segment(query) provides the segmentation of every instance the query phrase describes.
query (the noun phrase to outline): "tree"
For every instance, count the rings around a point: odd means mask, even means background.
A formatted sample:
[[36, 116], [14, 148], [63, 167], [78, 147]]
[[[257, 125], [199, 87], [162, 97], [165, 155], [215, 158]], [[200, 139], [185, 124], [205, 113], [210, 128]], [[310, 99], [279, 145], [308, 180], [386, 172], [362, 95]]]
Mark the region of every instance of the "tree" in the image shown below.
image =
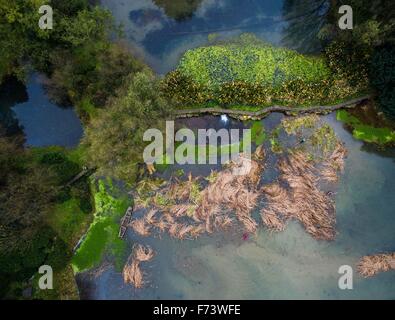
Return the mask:
[[89, 165], [98, 168], [98, 173], [120, 179], [130, 183], [134, 182], [137, 178], [140, 164], [143, 164], [143, 152], [146, 144], [143, 140], [143, 135], [146, 130], [150, 128], [162, 129], [165, 125], [165, 120], [172, 111], [168, 102], [161, 94], [159, 88], [159, 82], [150, 71], [146, 70], [131, 77], [117, 97], [111, 100], [105, 109], [99, 111], [99, 113], [87, 126], [83, 143], [87, 146], [88, 160]]
[[160, 7], [163, 8], [167, 16], [172, 18], [178, 21], [182, 21], [192, 17], [194, 12], [196, 11], [202, 2], [202, 0], [154, 0], [155, 4]]
[[388, 44], [375, 48], [372, 60], [370, 71], [370, 77], [372, 86], [375, 88], [378, 95], [378, 101], [382, 109], [387, 116], [395, 120], [395, 46]]

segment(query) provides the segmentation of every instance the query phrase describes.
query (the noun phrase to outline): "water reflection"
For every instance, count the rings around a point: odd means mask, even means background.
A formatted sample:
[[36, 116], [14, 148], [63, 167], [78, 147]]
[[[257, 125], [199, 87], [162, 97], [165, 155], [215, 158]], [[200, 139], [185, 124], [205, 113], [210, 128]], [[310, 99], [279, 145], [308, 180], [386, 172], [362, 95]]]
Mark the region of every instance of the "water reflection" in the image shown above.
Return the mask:
[[221, 38], [227, 38], [245, 32], [251, 32], [264, 39], [274, 44], [280, 44], [282, 36], [282, 31], [285, 25], [282, 19], [282, 1], [258, 0], [245, 0], [241, 6], [239, 0], [198, 0], [192, 1], [180, 0], [174, 1], [154, 0], [126, 0], [122, 2], [116, 2], [108, 0], [102, 0], [102, 4], [111, 10], [117, 21], [123, 23], [128, 40], [157, 72], [162, 74], [167, 72], [176, 66], [182, 53], [191, 48], [207, 44], [209, 34], [215, 34]]
[[283, 19], [288, 23], [284, 31], [282, 42], [283, 45], [299, 51], [305, 53], [318, 52], [321, 48], [321, 43], [319, 37], [319, 32], [325, 24], [330, 5], [329, 0], [285, 0], [283, 7]]
[[26, 86], [14, 79], [10, 79], [6, 80], [0, 90], [0, 120], [2, 125], [7, 129], [7, 133], [14, 134], [23, 131], [26, 141], [25, 145], [30, 146], [45, 146], [56, 145], [68, 147], [77, 146], [83, 133], [82, 125], [73, 108], [63, 108], [50, 102], [44, 91], [41, 79], [37, 73], [30, 77]]
[[18, 134], [22, 132], [17, 119], [15, 113], [12, 108], [16, 105], [28, 101], [28, 95], [25, 87], [22, 82], [18, 81], [14, 76], [9, 78], [5, 79], [0, 87], [0, 125], [4, 128], [7, 135], [11, 135]]
[[158, 7], [162, 8], [167, 16], [176, 20], [177, 21], [181, 21], [186, 20], [192, 17], [195, 11], [196, 11], [203, 1], [204, 0], [152, 0]]
[[329, 0], [283, 0], [279, 1], [265, 0], [243, 0], [242, 5], [239, 0], [125, 0], [121, 2], [102, 0], [103, 5], [111, 10], [117, 21], [123, 24], [128, 41], [157, 72], [163, 74], [174, 68], [177, 64], [181, 55], [188, 49], [204, 45], [209, 42], [208, 38], [215, 34], [217, 38], [226, 38], [247, 32], [253, 33], [260, 38], [276, 45], [282, 45], [304, 52], [316, 52], [320, 50], [320, 42], [318, 35], [326, 20], [329, 7]]

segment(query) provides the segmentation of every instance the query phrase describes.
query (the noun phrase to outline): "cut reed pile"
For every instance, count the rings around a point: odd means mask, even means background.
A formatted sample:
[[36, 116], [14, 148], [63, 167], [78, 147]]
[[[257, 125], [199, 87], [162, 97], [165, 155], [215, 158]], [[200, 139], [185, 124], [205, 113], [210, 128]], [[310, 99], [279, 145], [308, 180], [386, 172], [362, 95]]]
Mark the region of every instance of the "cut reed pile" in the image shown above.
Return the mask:
[[318, 188], [318, 174], [312, 162], [308, 160], [305, 154], [301, 151], [297, 151], [290, 154], [288, 158], [280, 161], [278, 166], [281, 174], [279, 181], [287, 187], [282, 187], [278, 182], [261, 189], [266, 194], [267, 204], [261, 211], [262, 222], [270, 229], [276, 231], [282, 231], [285, 227], [286, 220], [293, 218], [299, 220], [303, 225], [308, 233], [318, 240], [333, 240], [335, 236], [335, 210], [333, 200]]
[[[142, 218], [134, 219], [130, 225], [136, 233], [142, 236], [148, 236], [153, 229], [163, 232], [167, 232], [170, 236], [181, 240], [188, 239], [194, 239], [205, 233], [211, 233], [216, 230], [227, 229], [237, 221], [244, 230], [252, 233], [256, 232], [258, 224], [251, 216], [251, 212], [257, 203], [259, 195], [257, 187], [263, 170], [263, 163], [264, 153], [262, 148], [258, 148], [253, 160], [246, 157], [241, 154], [236, 160], [232, 162], [222, 171], [213, 173], [206, 179], [209, 183], [203, 188], [201, 177], [193, 178], [190, 174], [187, 181], [181, 181], [175, 178], [167, 185], [157, 190], [152, 199], [150, 209]], [[147, 203], [138, 199], [138, 193], [136, 196], [138, 204]]]
[[124, 282], [131, 284], [136, 288], [142, 288], [144, 285], [144, 277], [140, 267], [140, 263], [148, 261], [152, 259], [154, 255], [153, 249], [148, 246], [145, 247], [139, 244], [133, 247], [132, 253], [129, 257], [128, 260], [123, 269], [123, 274]]
[[391, 270], [395, 270], [395, 253], [389, 253], [387, 254], [381, 254], [366, 256], [362, 257], [357, 266], [358, 272], [365, 278], [373, 276], [380, 272], [385, 272]]
[[335, 148], [335, 149], [328, 159], [324, 162], [323, 167], [321, 171], [321, 176], [325, 181], [329, 182], [334, 183], [338, 181], [338, 173], [344, 171], [344, 160], [347, 154], [347, 150], [342, 143], [338, 142]]

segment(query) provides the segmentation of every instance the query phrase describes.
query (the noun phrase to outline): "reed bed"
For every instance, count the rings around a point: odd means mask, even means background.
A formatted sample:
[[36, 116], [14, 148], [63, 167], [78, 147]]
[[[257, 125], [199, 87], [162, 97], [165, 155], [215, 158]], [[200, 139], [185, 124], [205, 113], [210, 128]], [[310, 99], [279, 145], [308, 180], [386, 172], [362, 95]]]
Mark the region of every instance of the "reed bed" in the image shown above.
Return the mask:
[[[271, 230], [276, 231], [284, 230], [288, 219], [295, 219], [301, 222], [307, 232], [316, 239], [331, 240], [335, 238], [335, 205], [329, 195], [320, 190], [319, 185], [320, 181], [336, 182], [339, 174], [344, 168], [344, 159], [347, 152], [343, 144], [337, 141], [336, 146], [330, 156], [322, 163], [318, 163], [308, 157], [308, 152], [302, 148], [290, 150], [287, 157], [282, 158], [278, 163], [278, 167], [280, 174], [278, 181], [269, 185], [259, 188], [259, 184], [264, 168], [265, 151], [260, 145], [250, 160], [241, 153], [238, 158], [227, 165], [220, 172], [212, 172], [208, 178], [194, 177], [190, 174], [185, 182], [173, 177], [170, 182], [156, 189], [149, 207], [144, 209], [148, 211], [143, 218], [132, 221], [131, 226], [137, 234], [147, 236], [154, 230], [167, 233], [172, 237], [179, 240], [192, 239], [237, 225], [241, 227], [244, 232], [255, 233], [258, 228], [258, 224], [252, 216], [253, 211], [259, 203], [262, 192], [266, 203], [260, 213], [263, 224]], [[296, 124], [294, 129], [291, 122], [287, 123], [288, 128], [293, 132], [306, 127], [310, 129], [318, 120], [313, 117], [305, 117]]]
[[140, 263], [148, 261], [152, 259], [154, 255], [154, 251], [149, 246], [145, 246], [138, 244], [133, 247], [132, 253], [129, 257], [127, 262], [124, 267], [122, 272], [124, 281], [126, 283], [132, 284], [136, 288], [142, 288], [145, 282], [143, 273], [140, 267]]
[[334, 183], [338, 181], [338, 172], [344, 172], [345, 160], [346, 155], [347, 157], [347, 151], [342, 143], [338, 142], [333, 152], [328, 159], [324, 162], [323, 167], [321, 174], [322, 179], [330, 183]]
[[258, 225], [251, 215], [251, 211], [256, 207], [259, 196], [258, 184], [263, 170], [263, 164], [264, 152], [262, 148], [258, 148], [253, 158], [262, 160], [251, 160], [241, 154], [236, 160], [228, 164], [225, 169], [219, 172], [212, 172], [205, 187], [201, 183], [203, 179], [189, 175], [187, 181], [181, 181], [175, 178], [162, 188], [156, 190], [147, 212], [143, 218], [133, 220], [130, 225], [137, 234], [147, 237], [153, 229], [168, 233], [171, 237], [182, 240], [196, 238], [205, 233], [211, 233], [215, 230], [224, 230], [234, 225], [237, 220], [246, 232], [256, 233]]
[[129, 225], [134, 231], [140, 235], [145, 237], [150, 235], [150, 226], [146, 223], [146, 219], [144, 218], [140, 218], [142, 219], [136, 219], [132, 221]]
[[133, 285], [136, 288], [142, 288], [144, 285], [143, 274], [139, 266], [139, 261], [135, 260], [134, 260], [130, 263], [128, 263], [124, 266], [123, 271], [123, 275], [124, 283], [128, 283]]
[[139, 261], [141, 262], [145, 262], [151, 260], [154, 256], [154, 252], [152, 248], [148, 246], [145, 247], [145, 246], [139, 244], [135, 246], [133, 250], [134, 259]]
[[318, 184], [318, 173], [314, 166], [302, 151], [297, 151], [290, 154], [289, 158], [280, 160], [278, 167], [280, 171], [280, 179], [282, 183], [288, 186], [287, 190], [277, 183], [267, 186], [261, 189], [266, 194], [267, 204], [261, 211], [261, 217], [264, 224], [270, 229], [276, 231], [280, 231], [284, 230], [286, 220], [291, 218], [299, 220], [303, 225], [308, 233], [318, 240], [333, 240], [335, 236], [335, 210], [333, 202], [326, 194], [319, 189]]
[[388, 253], [386, 254], [381, 254], [366, 256], [362, 257], [357, 266], [359, 274], [366, 278], [371, 277], [381, 272], [385, 272], [391, 270], [395, 270], [395, 253]]

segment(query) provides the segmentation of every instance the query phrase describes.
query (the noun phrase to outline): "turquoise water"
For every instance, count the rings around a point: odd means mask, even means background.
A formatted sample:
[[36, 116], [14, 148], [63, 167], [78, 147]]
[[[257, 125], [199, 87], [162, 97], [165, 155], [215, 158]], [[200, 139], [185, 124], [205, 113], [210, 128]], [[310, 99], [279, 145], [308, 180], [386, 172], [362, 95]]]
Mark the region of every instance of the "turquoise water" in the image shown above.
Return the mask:
[[[127, 238], [130, 252], [133, 243], [150, 244], [157, 254], [151, 262], [141, 264], [146, 276], [146, 285], [144, 289], [135, 289], [131, 286], [123, 284], [122, 274], [111, 267], [97, 277], [92, 277], [87, 273], [78, 275], [81, 296], [85, 299], [358, 299], [395, 299], [395, 272], [382, 273], [373, 278], [365, 279], [357, 275], [355, 265], [363, 255], [395, 250], [395, 198], [392, 193], [395, 188], [395, 150], [389, 150], [384, 154], [366, 150], [362, 142], [355, 140], [335, 118], [335, 113], [323, 118], [333, 126], [338, 137], [344, 142], [349, 152], [345, 172], [338, 185], [336, 197], [337, 219], [337, 236], [334, 242], [317, 241], [307, 234], [298, 222], [290, 222], [283, 233], [271, 233], [262, 227], [257, 235], [244, 242], [241, 232], [236, 231], [201, 238], [195, 241], [181, 241], [170, 239], [166, 236], [146, 238], [139, 238], [130, 231]], [[354, 268], [353, 290], [339, 290], [338, 285], [338, 268], [343, 265], [349, 265]], [[275, 126], [283, 116], [273, 114], [262, 121], [266, 129]]]

